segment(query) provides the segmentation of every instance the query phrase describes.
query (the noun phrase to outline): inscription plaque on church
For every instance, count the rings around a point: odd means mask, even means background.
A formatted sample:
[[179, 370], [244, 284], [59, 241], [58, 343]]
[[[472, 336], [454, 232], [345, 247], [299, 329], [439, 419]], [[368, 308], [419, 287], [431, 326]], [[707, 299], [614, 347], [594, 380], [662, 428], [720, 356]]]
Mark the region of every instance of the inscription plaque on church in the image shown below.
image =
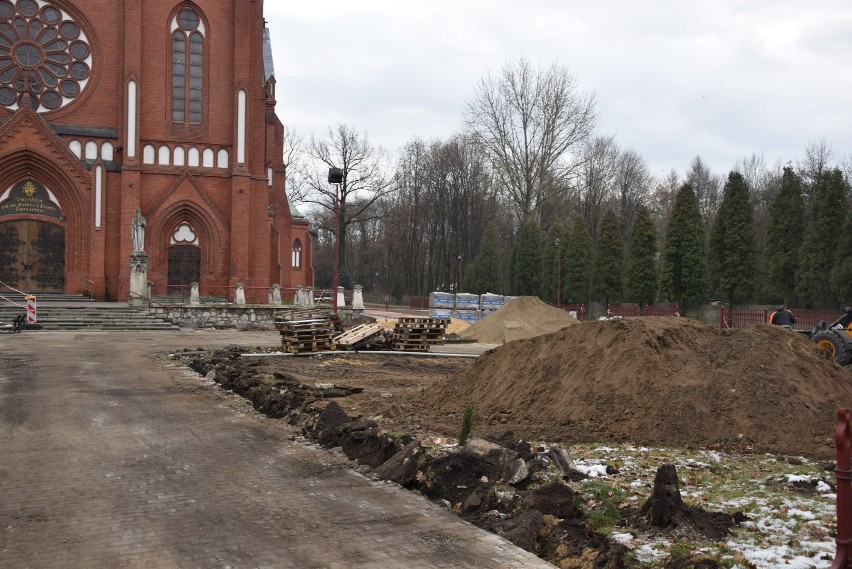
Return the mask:
[[0, 217], [12, 215], [39, 215], [62, 220], [60, 209], [50, 198], [47, 190], [37, 183], [31, 180], [27, 180], [18, 184], [12, 189], [7, 198], [0, 202]]

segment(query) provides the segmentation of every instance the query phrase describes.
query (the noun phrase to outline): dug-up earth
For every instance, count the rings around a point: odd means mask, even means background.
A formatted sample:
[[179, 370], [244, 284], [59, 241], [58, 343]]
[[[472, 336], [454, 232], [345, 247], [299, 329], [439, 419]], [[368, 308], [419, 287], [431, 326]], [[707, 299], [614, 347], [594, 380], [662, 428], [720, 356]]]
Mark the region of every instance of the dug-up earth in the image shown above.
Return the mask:
[[[474, 523], [505, 536], [560, 567], [624, 567], [645, 564], [653, 566], [829, 567], [833, 503], [831, 467], [836, 409], [852, 403], [849, 373], [819, 352], [809, 340], [788, 330], [764, 325], [723, 332], [686, 318], [650, 317], [571, 324], [555, 332], [509, 342], [473, 360], [360, 354], [301, 357], [251, 357], [245, 348], [177, 355], [201, 374], [251, 399], [257, 409], [290, 422], [329, 448], [338, 447], [363, 468], [444, 503]], [[646, 514], [655, 470], [664, 463], [678, 467], [689, 512], [669, 529], [650, 528]], [[456, 442], [466, 405], [473, 406], [473, 434], [501, 447], [459, 452]], [[576, 460], [556, 470], [559, 447]]]

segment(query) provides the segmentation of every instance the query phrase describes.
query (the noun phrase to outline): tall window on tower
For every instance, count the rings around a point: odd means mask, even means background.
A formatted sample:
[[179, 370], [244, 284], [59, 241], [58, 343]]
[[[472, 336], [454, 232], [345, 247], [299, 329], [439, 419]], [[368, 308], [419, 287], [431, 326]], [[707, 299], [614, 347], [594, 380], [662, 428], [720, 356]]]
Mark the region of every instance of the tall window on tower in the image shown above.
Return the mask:
[[202, 123], [203, 80], [204, 26], [197, 13], [189, 8], [183, 8], [177, 15], [172, 23], [172, 120], [176, 123], [195, 125]]

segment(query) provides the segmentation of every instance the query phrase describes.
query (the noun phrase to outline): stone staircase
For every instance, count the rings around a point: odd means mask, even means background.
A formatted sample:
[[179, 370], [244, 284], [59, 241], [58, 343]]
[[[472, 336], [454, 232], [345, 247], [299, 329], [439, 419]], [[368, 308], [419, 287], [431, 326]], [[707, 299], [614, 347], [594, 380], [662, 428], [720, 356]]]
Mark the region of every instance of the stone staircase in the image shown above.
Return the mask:
[[[146, 311], [135, 310], [122, 303], [98, 303], [84, 297], [69, 295], [38, 295], [37, 300], [37, 326], [25, 327], [24, 332], [39, 330], [51, 331], [64, 330], [102, 330], [125, 331], [167, 330], [179, 330], [177, 326], [151, 315]], [[10, 323], [16, 315], [27, 312], [25, 308], [20, 308], [0, 299], [0, 323]], [[27, 305], [22, 295], [12, 296], [8, 294], [2, 294], [8, 299], [22, 306]]]

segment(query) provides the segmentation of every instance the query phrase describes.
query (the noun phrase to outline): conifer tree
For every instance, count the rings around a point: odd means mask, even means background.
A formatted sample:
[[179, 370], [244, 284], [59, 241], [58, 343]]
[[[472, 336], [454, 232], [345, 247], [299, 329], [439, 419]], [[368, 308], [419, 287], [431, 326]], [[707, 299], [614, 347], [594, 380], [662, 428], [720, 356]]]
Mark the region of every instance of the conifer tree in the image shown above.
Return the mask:
[[839, 169], [821, 171], [812, 187], [808, 208], [808, 219], [803, 241], [799, 254], [799, 270], [797, 274], [796, 291], [802, 301], [808, 306], [823, 308], [833, 307], [836, 303], [836, 299], [831, 282], [831, 274], [838, 256], [839, 243], [841, 238], [837, 231], [842, 231], [847, 209], [846, 199], [848, 194], [849, 187]]
[[641, 307], [654, 302], [658, 285], [656, 256], [657, 252], [657, 231], [649, 210], [645, 206], [640, 206], [630, 234], [626, 280], [626, 298], [630, 301], [638, 303]]
[[722, 199], [711, 234], [708, 261], [708, 268], [714, 290], [725, 298], [729, 306], [733, 306], [734, 302], [750, 292], [753, 286], [755, 269], [755, 241], [753, 209], [749, 200], [749, 188], [743, 176], [738, 172], [732, 170], [724, 187]]
[[[567, 246], [567, 234], [563, 224], [557, 219], [552, 222], [545, 241], [542, 259], [541, 292], [541, 298], [548, 302], [557, 302], [557, 284], [565, 281], [565, 265], [561, 262]], [[561, 268], [562, 273], [557, 279], [557, 272]]]
[[480, 246], [479, 252], [475, 258], [464, 280], [464, 287], [466, 291], [476, 294], [493, 293], [498, 294], [502, 293], [502, 280], [501, 255], [496, 228], [492, 222], [486, 228]]
[[839, 241], [837, 251], [838, 256], [831, 275], [835, 293], [843, 306], [848, 306], [852, 305], [852, 209], [850, 209], [846, 216], [842, 232], [839, 236]]
[[706, 297], [705, 252], [703, 223], [694, 191], [689, 184], [684, 184], [677, 192], [665, 236], [665, 241], [663, 249], [660, 294], [675, 301], [680, 305], [681, 313], [686, 313], [687, 306], [702, 302]]
[[520, 226], [515, 242], [512, 255], [512, 270], [513, 289], [516, 295], [536, 296], [540, 293], [541, 279], [541, 241], [539, 225], [534, 219], [527, 219]]
[[800, 250], [805, 230], [806, 219], [801, 178], [789, 167], [784, 167], [779, 191], [769, 205], [766, 240], [765, 261], [769, 279], [774, 284], [773, 288], [782, 296], [784, 305], [789, 306], [795, 293], [796, 277]]
[[624, 248], [620, 230], [620, 223], [617, 215], [612, 209], [608, 209], [602, 219], [596, 251], [594, 269], [594, 289], [596, 298], [604, 301], [607, 305], [612, 301], [620, 301], [623, 293], [624, 255]]
[[582, 216], [578, 215], [574, 218], [572, 230], [568, 238], [568, 246], [563, 251], [562, 262], [565, 269], [565, 277], [562, 282], [563, 292], [563, 298], [569, 302], [585, 302], [589, 299], [591, 287], [593, 245], [591, 235], [585, 220]]

